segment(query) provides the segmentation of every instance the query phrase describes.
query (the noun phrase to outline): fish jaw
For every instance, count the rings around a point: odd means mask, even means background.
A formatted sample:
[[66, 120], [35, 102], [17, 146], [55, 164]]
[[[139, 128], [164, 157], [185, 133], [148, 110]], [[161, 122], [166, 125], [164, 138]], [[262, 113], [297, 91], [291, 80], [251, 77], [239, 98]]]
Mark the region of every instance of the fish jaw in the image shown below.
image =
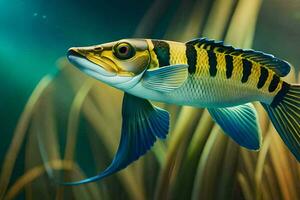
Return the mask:
[[[130, 88], [134, 86], [135, 84], [139, 82], [139, 78], [142, 76], [134, 76], [136, 77], [128, 76], [118, 76], [117, 72], [112, 69], [114, 68], [104, 63], [98, 64], [96, 64], [87, 59], [84, 54], [80, 52], [77, 48], [70, 48], [68, 51], [67, 56], [68, 60], [81, 71], [90, 76], [96, 79], [109, 85], [125, 91], [125, 90]], [[111, 70], [106, 70], [109, 69]]]
[[103, 66], [100, 66], [90, 61], [82, 54], [75, 48], [70, 48], [68, 51], [67, 56], [68, 60], [79, 69], [83, 71], [93, 71], [100, 74], [101, 75], [107, 77], [111, 77], [116, 75], [116, 73], [114, 72], [109, 71], [105, 70]]

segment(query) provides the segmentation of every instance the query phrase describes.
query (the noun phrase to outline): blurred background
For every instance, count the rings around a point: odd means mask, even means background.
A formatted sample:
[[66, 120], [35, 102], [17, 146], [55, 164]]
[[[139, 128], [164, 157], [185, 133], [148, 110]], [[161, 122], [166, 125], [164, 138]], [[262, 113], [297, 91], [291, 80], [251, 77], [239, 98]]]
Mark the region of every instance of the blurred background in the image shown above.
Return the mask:
[[71, 188], [58, 187], [53, 180], [61, 178], [61, 171], [65, 170], [65, 180], [75, 180], [94, 175], [104, 169], [111, 161], [118, 144], [122, 93], [94, 81], [83, 75], [69, 65], [65, 58], [66, 50], [72, 46], [86, 46], [130, 37], [159, 38], [181, 41], [185, 41], [198, 37], [205, 37], [221, 40], [240, 48], [251, 48], [273, 54], [279, 58], [289, 61], [295, 68], [287, 80], [296, 83], [300, 64], [300, 0], [180, 0], [108, 1], [84, 0], [71, 1], [17, 0], [5, 1], [1, 0], [0, 5], [0, 76], [1, 80], [0, 115], [0, 199], [38, 199], [42, 197], [48, 199], [225, 199], [300, 199], [300, 166], [287, 150], [274, 130], [262, 108], [257, 105], [265, 140], [261, 152], [250, 152], [239, 147], [224, 135], [220, 129], [213, 123], [205, 110], [159, 104], [170, 111], [172, 115], [172, 131], [166, 141], [157, 143], [152, 151], [124, 171], [97, 183]]

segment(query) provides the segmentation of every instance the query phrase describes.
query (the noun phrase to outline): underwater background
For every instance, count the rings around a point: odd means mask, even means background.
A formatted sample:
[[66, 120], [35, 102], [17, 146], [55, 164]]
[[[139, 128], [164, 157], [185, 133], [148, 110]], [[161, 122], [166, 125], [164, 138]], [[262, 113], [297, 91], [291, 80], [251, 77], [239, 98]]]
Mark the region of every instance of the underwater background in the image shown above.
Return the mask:
[[299, 81], [300, 51], [300, 0], [172, 0], [86, 1], [0, 0], [0, 82], [0, 199], [180, 199], [300, 199], [300, 166], [290, 154], [272, 126], [262, 108], [257, 104], [265, 142], [260, 152], [250, 152], [238, 146], [224, 135], [217, 125], [213, 123], [206, 110], [158, 104], [170, 111], [172, 118], [172, 129], [166, 141], [156, 143], [151, 151], [125, 170], [99, 182], [75, 187], [63, 187], [56, 184], [55, 179], [77, 180], [94, 175], [103, 170], [111, 162], [119, 142], [122, 93], [89, 78], [79, 72], [66, 61], [65, 56], [67, 49], [72, 46], [88, 46], [130, 37], [157, 38], [181, 41], [186, 41], [198, 37], [204, 37], [221, 40], [240, 48], [251, 48], [272, 54], [291, 63], [294, 67], [293, 73], [286, 78], [291, 82]]

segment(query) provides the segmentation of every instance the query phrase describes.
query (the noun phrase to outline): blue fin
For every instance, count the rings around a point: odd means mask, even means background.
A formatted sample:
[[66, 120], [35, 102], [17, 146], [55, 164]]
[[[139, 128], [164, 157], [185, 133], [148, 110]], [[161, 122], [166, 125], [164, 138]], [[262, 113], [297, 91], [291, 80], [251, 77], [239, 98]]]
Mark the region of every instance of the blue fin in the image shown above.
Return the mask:
[[258, 150], [261, 146], [261, 132], [260, 127], [258, 121], [257, 113], [254, 107], [251, 103], [247, 103], [239, 106], [223, 108], [209, 108], [208, 110], [215, 122], [218, 123], [225, 133], [229, 136], [236, 142], [240, 145], [249, 149], [254, 150]]
[[171, 65], [156, 69], [152, 70], [148, 70], [146, 71], [142, 80], [142, 85], [146, 88], [153, 90], [155, 90], [161, 92], [168, 92], [180, 87], [186, 80], [188, 76], [188, 65], [184, 64], [179, 64], [181, 65]]
[[143, 155], [152, 147], [156, 140], [156, 137], [164, 139], [168, 133], [169, 129], [169, 113], [166, 111], [157, 107], [153, 106], [148, 100], [139, 98], [131, 95], [125, 92], [123, 100], [122, 115], [123, 120], [120, 143], [116, 154], [111, 164], [104, 171], [97, 175], [80, 181], [63, 183], [63, 185], [77, 185], [91, 182], [102, 179], [126, 167], [131, 163], [136, 160]]
[[262, 104], [266, 110], [275, 128], [284, 142], [299, 162], [300, 162], [300, 85], [290, 85], [284, 82], [281, 89], [277, 94], [274, 99], [271, 105], [267, 105], [263, 103]]

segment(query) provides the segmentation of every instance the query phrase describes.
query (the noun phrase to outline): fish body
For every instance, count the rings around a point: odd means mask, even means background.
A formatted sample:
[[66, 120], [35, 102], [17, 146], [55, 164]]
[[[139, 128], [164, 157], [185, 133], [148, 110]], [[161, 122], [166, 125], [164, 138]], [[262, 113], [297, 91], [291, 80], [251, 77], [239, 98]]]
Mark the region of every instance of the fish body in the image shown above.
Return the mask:
[[[198, 107], [226, 107], [233, 106], [255, 101], [263, 102], [270, 105], [282, 87], [283, 82], [279, 76], [274, 72], [258, 62], [243, 58], [242, 54], [234, 55], [226, 54], [215, 49], [211, 46], [204, 47], [202, 39], [184, 43], [168, 41], [147, 40], [151, 54], [151, 58], [152, 62], [149, 67], [149, 70], [170, 65], [186, 64], [189, 65], [188, 72], [188, 78], [181, 87], [169, 92], [162, 92], [148, 89], [144, 87], [141, 82], [134, 87], [127, 91], [132, 94], [143, 98], [143, 97], [151, 100], [180, 105], [186, 105]], [[289, 64], [280, 60], [280, 64], [287, 65]], [[164, 47], [165, 51], [157, 50]]]
[[261, 103], [267, 112], [274, 126], [285, 143], [294, 156], [300, 161], [300, 86], [283, 81], [282, 77], [287, 75], [290, 71], [290, 64], [269, 54], [257, 51], [240, 49], [225, 45], [221, 42], [201, 38], [184, 43], [163, 40], [141, 39], [128, 39], [87, 47], [71, 48], [68, 52], [68, 60], [86, 74], [113, 87], [124, 91], [122, 111], [122, 124], [120, 144], [116, 155], [110, 166], [101, 173], [93, 177], [76, 182], [66, 184], [70, 185], [86, 183], [104, 178], [124, 168], [147, 152], [155, 142], [157, 138], [164, 139], [168, 133], [169, 127], [169, 116], [168, 112], [151, 104], [150, 100], [173, 104], [207, 108], [214, 121], [222, 128], [224, 133], [240, 145], [251, 150], [257, 150], [261, 147], [262, 139], [257, 113], [251, 102], [257, 101]]

